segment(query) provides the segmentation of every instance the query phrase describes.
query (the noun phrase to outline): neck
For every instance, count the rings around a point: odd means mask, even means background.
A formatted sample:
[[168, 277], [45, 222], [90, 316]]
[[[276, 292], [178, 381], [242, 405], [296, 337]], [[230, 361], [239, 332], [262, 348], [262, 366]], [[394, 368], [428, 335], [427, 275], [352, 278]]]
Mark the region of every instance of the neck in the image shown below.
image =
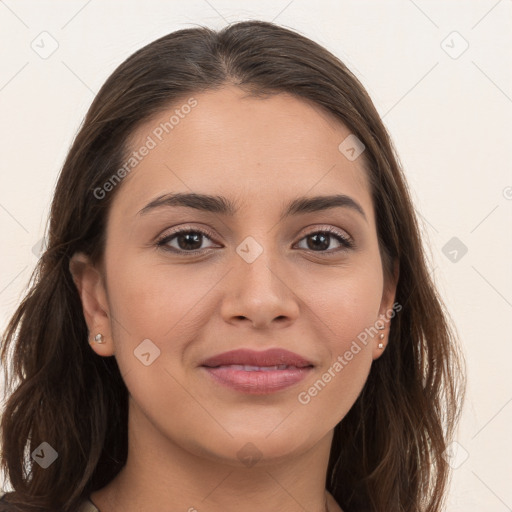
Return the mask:
[[302, 512], [306, 510], [313, 512], [335, 512], [340, 510], [325, 489], [326, 473], [332, 437], [332, 431], [306, 452], [290, 456], [280, 460], [264, 457], [255, 463], [242, 464], [237, 460], [219, 460], [191, 453], [164, 436], [148, 421], [141, 421], [140, 410], [137, 416], [137, 429], [130, 428], [134, 420], [130, 410], [127, 462], [119, 474], [104, 488], [91, 494], [91, 499], [101, 512], [109, 512], [145, 510], [167, 510], [172, 503], [174, 510], [193, 512], [222, 512], [239, 508], [242, 502], [244, 512], [259, 512], [263, 510], [279, 510], [283, 512]]

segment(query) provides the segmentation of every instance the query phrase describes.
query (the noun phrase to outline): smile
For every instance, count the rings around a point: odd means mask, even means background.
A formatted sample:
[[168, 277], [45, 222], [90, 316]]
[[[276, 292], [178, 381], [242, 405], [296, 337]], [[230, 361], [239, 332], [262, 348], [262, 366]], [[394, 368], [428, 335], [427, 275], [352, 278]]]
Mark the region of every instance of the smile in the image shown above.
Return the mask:
[[209, 367], [201, 367], [213, 381], [238, 392], [250, 394], [257, 394], [262, 395], [276, 392], [290, 387], [302, 381], [314, 367], [308, 367], [298, 368], [293, 366], [283, 365], [269, 366], [235, 365], [225, 365], [227, 366]]

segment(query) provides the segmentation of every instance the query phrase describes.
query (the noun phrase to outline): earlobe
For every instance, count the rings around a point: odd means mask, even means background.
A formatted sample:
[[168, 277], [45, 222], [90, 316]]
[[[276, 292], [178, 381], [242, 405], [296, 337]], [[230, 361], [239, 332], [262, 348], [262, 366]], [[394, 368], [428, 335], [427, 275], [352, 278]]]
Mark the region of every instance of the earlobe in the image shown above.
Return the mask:
[[387, 339], [389, 335], [389, 322], [386, 318], [381, 315], [375, 325], [378, 330], [378, 334], [376, 337], [376, 344], [373, 349], [373, 360], [377, 359], [381, 356], [385, 349], [387, 344]]
[[[106, 291], [103, 277], [98, 269], [93, 265], [88, 256], [83, 253], [75, 253], [71, 259], [69, 265], [69, 269], [79, 294], [81, 300], [84, 317], [88, 327], [89, 333], [89, 342], [93, 348], [99, 355], [106, 356], [113, 355], [113, 346], [110, 325], [110, 318]], [[98, 334], [101, 334], [105, 342], [98, 345]]]

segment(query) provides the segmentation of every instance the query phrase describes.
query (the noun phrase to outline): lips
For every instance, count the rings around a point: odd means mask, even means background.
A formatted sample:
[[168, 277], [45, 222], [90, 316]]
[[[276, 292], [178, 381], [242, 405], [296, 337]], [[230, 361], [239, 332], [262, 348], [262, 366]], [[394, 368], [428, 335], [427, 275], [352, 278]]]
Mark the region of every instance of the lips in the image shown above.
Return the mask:
[[[222, 366], [229, 366], [233, 365], [238, 366], [266, 368], [284, 365], [288, 367], [302, 368], [314, 365], [310, 362], [297, 354], [283, 349], [271, 349], [264, 351], [256, 351], [244, 349], [240, 349], [219, 354], [209, 358], [201, 363], [201, 366], [211, 367], [212, 368]], [[252, 371], [249, 368], [245, 371]]]
[[257, 351], [241, 349], [216, 355], [204, 361], [201, 366], [214, 381], [237, 391], [252, 394], [265, 394], [275, 392], [292, 386], [300, 381], [315, 367], [311, 362], [292, 352], [281, 349], [272, 349], [264, 351]]

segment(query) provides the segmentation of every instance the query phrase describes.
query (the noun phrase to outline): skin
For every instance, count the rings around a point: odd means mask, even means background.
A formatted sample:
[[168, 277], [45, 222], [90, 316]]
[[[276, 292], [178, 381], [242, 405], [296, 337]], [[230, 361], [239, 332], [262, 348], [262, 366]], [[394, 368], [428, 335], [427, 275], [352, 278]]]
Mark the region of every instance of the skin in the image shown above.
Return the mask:
[[[347, 127], [312, 103], [284, 94], [263, 98], [251, 97], [233, 85], [218, 90], [194, 95], [198, 103], [121, 183], [108, 217], [105, 257], [101, 265], [93, 266], [84, 254], [75, 254], [69, 266], [82, 299], [84, 315], [91, 334], [103, 333], [106, 343], [90, 345], [99, 357], [115, 356], [130, 394], [129, 413], [129, 454], [126, 466], [108, 485], [90, 496], [101, 512], [149, 510], [210, 511], [242, 510], [246, 512], [266, 510], [324, 512], [326, 499], [330, 511], [341, 510], [324, 487], [333, 429], [351, 408], [364, 385], [372, 364], [383, 352], [375, 335], [308, 404], [299, 403], [297, 394], [308, 390], [349, 348], [358, 335], [392, 309], [397, 279], [385, 279], [378, 245], [374, 211], [362, 156], [350, 162], [337, 148], [350, 133]], [[277, 347], [292, 350], [316, 365], [304, 381], [270, 395], [248, 395], [217, 384], [197, 366], [207, 357], [240, 347], [261, 350]], [[224, 196], [240, 206], [235, 216], [200, 211], [191, 208], [163, 206], [140, 215], [139, 211], [156, 197], [168, 192], [192, 192]], [[346, 206], [279, 219], [286, 203], [300, 196], [330, 195], [335, 193], [347, 194], [363, 208], [366, 217]], [[182, 256], [156, 246], [155, 239], [176, 227], [211, 231], [215, 238], [200, 237], [197, 245], [204, 254], [189, 255], [176, 237], [166, 245], [182, 251]], [[159, 123], [168, 120], [176, 105], [140, 127], [133, 136], [132, 148], [139, 148]], [[332, 235], [319, 250], [307, 242], [328, 226], [354, 241], [355, 247], [347, 250]], [[146, 338], [159, 348], [161, 355], [146, 367], [133, 352]], [[235, 250], [250, 235], [264, 250], [251, 264], [244, 260]], [[257, 462], [250, 466], [239, 459], [239, 452], [255, 454]], [[390, 324], [383, 331], [386, 343]]]

